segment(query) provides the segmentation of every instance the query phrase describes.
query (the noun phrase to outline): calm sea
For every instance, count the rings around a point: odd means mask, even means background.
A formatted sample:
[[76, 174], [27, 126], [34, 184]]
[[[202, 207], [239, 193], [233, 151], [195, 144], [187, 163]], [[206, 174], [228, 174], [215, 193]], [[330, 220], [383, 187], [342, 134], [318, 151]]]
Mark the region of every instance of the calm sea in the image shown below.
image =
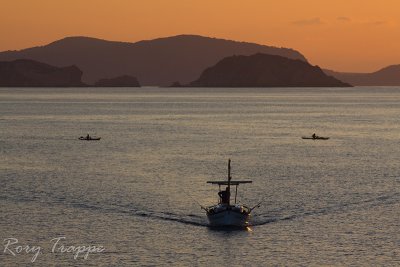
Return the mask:
[[[129, 89], [56, 89], [0, 89], [0, 266], [24, 266], [33, 264], [34, 248], [41, 249], [34, 262], [35, 266], [137, 266], [141, 265], [224, 266], [315, 266], [324, 265], [349, 266], [400, 266], [400, 88], [389, 87], [371, 88], [358, 87], [347, 89], [322, 88], [222, 89], [151, 88]], [[214, 204], [217, 199], [217, 187], [205, 184], [207, 180], [226, 179], [228, 158], [232, 159], [233, 179], [252, 180], [254, 184], [239, 186], [239, 202], [252, 206], [263, 200], [262, 206], [253, 212], [252, 226], [249, 230], [209, 229], [205, 215], [196, 201], [203, 205]], [[331, 137], [326, 141], [301, 140], [301, 136], [314, 134]], [[88, 134], [101, 137], [101, 141], [79, 141], [78, 137]], [[86, 254], [77, 252], [78, 248], [92, 248], [97, 247], [104, 250]]]

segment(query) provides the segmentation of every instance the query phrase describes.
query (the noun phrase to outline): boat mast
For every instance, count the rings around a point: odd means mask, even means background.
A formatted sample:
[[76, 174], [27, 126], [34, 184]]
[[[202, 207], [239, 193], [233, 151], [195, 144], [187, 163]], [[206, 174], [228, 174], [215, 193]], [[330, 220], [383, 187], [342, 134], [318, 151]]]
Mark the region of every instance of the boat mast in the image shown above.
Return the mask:
[[230, 190], [231, 174], [231, 161], [229, 158], [228, 163], [228, 189], [227, 191], [229, 192], [227, 192], [229, 196], [228, 201], [228, 208], [230, 205]]

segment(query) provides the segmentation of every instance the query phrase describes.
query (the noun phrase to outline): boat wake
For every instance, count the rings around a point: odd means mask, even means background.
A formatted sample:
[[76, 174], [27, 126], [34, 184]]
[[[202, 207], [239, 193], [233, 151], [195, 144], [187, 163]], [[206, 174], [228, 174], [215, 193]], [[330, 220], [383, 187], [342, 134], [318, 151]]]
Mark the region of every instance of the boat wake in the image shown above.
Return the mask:
[[20, 203], [21, 202], [40, 203], [41, 206], [45, 205], [52, 206], [62, 206], [75, 209], [89, 210], [93, 212], [106, 213], [113, 213], [126, 216], [133, 216], [143, 218], [147, 218], [155, 220], [161, 220], [202, 227], [207, 227], [208, 223], [205, 216], [194, 214], [184, 214], [180, 213], [156, 211], [132, 208], [136, 204], [127, 204], [123, 205], [119, 204], [112, 204], [104, 205], [101, 203], [96, 203], [80, 202], [76, 200], [68, 200], [64, 197], [54, 197], [44, 200], [43, 198], [32, 196], [26, 197], [9, 195], [7, 196], [0, 196], [0, 200]]
[[115, 204], [108, 207], [102, 207], [93, 205], [83, 204], [76, 203], [71, 205], [75, 208], [82, 208], [96, 210], [101, 210], [104, 212], [124, 214], [130, 216], [132, 216], [157, 220], [162, 220], [167, 221], [196, 226], [204, 227], [208, 226], [206, 219], [202, 216], [194, 214], [179, 214], [171, 212], [149, 211], [151, 210], [137, 209], [131, 208], [133, 205], [119, 205]]
[[359, 201], [356, 201], [348, 203], [343, 203], [336, 205], [321, 208], [313, 210], [296, 212], [295, 211], [291, 214], [281, 216], [277, 215], [273, 215], [272, 217], [270, 212], [254, 214], [252, 218], [251, 226], [260, 226], [272, 223], [276, 223], [282, 221], [301, 219], [305, 217], [312, 216], [327, 215], [337, 213], [342, 213], [354, 211], [367, 209], [382, 205], [389, 205], [397, 203], [400, 201], [400, 193], [394, 193], [385, 195]]
[[[5, 201], [20, 202], [39, 202], [41, 205], [46, 204], [50, 206], [57, 205], [61, 205], [77, 209], [83, 209], [103, 213], [111, 213], [122, 214], [128, 216], [132, 216], [172, 222], [200, 227], [210, 227], [205, 214], [180, 213], [150, 210], [131, 207], [136, 206], [132, 203], [122, 205], [120, 204], [112, 204], [104, 205], [101, 203], [92, 204], [87, 202], [83, 203], [78, 201], [69, 201], [63, 197], [51, 197], [46, 200], [40, 197], [36, 197], [32, 196], [28, 197], [14, 196], [8, 195], [0, 198]], [[343, 203], [326, 207], [317, 208], [313, 210], [286, 210], [284, 209], [272, 211], [264, 210], [261, 212], [256, 210], [252, 216], [250, 226], [255, 227], [262, 226], [267, 224], [300, 219], [310, 216], [318, 216], [369, 209], [378, 206], [396, 204], [400, 202], [400, 192], [383, 195], [372, 198], [347, 203]]]
[[145, 217], [149, 218], [154, 219], [169, 221], [185, 224], [202, 227], [206, 227], [209, 225], [208, 224], [205, 220], [205, 219], [200, 216], [192, 214], [186, 215], [180, 215], [178, 214], [158, 212], [140, 211], [141, 212], [133, 213], [133, 214], [137, 216]]

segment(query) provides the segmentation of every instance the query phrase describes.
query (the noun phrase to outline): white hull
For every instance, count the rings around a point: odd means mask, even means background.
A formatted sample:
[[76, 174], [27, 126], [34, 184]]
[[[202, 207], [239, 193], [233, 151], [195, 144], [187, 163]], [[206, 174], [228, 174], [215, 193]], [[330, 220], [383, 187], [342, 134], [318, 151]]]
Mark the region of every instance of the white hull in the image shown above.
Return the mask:
[[207, 213], [207, 216], [211, 226], [228, 226], [245, 227], [249, 224], [248, 222], [250, 215], [249, 213], [241, 212], [230, 210], [226, 210], [215, 213]]

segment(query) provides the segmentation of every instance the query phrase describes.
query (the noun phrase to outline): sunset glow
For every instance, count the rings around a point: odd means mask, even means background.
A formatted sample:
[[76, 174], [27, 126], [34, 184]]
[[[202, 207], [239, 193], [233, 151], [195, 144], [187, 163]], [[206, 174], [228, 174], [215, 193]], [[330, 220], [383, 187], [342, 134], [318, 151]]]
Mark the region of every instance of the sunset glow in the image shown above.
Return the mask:
[[394, 0], [377, 1], [345, 0], [307, 0], [303, 1], [291, 0], [272, 1], [256, 0], [243, 1], [233, 0], [208, 0], [196, 1], [174, 0], [151, 0], [143, 1], [119, 0], [115, 1], [93, 0], [84, 1], [78, 0], [29, 0], [13, 1], [1, 0], [0, 19], [0, 51], [21, 49], [45, 44], [68, 36], [87, 36], [110, 40], [134, 42], [144, 39], [150, 39], [181, 34], [192, 34], [293, 48], [304, 54], [312, 64], [339, 71], [370, 72], [389, 65], [400, 63], [400, 24], [399, 20], [400, 1]]

